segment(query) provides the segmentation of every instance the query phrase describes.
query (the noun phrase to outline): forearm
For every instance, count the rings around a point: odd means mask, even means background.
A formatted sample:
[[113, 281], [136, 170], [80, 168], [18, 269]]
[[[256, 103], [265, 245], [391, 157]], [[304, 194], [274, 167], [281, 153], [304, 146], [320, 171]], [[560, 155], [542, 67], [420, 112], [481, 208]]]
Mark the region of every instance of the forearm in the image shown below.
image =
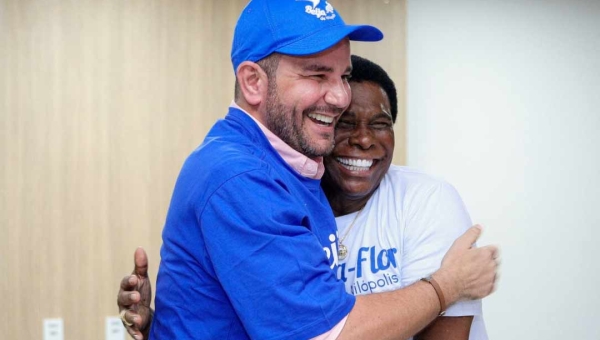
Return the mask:
[[436, 319], [421, 332], [415, 336], [415, 340], [434, 340], [438, 339], [451, 340], [468, 340], [470, 332], [473, 316], [462, 316], [458, 317], [440, 317]]
[[436, 318], [440, 311], [440, 304], [436, 293], [430, 284], [421, 281], [402, 289], [389, 292], [359, 296], [338, 339], [406, 339], [416, 334]]

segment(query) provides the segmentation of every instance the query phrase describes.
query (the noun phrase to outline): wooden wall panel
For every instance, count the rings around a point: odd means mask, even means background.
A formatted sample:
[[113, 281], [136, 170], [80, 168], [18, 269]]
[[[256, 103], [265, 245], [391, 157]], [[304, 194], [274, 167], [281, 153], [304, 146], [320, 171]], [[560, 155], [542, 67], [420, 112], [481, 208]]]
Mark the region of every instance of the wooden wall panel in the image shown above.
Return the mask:
[[[193, 0], [77, 0], [0, 0], [0, 269], [4, 276], [0, 283], [0, 337], [4, 339], [41, 339], [43, 318], [64, 317], [65, 339], [104, 339], [104, 317], [116, 314], [116, 289], [120, 278], [130, 270], [132, 253], [137, 245], [145, 246], [151, 258], [151, 276], [155, 277], [159, 260], [160, 234], [176, 177], [183, 160], [200, 142], [213, 122], [224, 115], [233, 93], [233, 72], [228, 58], [234, 24], [246, 1]], [[381, 28], [387, 36], [383, 43], [353, 43], [353, 52], [374, 60], [390, 71], [398, 87], [400, 111], [396, 128], [396, 162], [404, 163], [405, 0], [370, 1], [339, 0], [333, 2], [348, 23], [371, 23]]]

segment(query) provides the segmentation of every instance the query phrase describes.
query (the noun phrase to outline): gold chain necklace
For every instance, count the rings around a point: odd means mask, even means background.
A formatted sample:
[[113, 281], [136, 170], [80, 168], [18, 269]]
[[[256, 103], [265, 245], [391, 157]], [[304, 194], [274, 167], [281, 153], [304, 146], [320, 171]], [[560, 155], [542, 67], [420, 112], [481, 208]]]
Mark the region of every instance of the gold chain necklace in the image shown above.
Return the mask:
[[342, 238], [341, 238], [339, 242], [338, 257], [340, 260], [344, 260], [347, 256], [348, 252], [348, 249], [343, 243], [350, 231], [354, 225], [358, 217], [366, 205], [365, 204], [358, 212], [355, 216], [351, 223], [348, 227]]

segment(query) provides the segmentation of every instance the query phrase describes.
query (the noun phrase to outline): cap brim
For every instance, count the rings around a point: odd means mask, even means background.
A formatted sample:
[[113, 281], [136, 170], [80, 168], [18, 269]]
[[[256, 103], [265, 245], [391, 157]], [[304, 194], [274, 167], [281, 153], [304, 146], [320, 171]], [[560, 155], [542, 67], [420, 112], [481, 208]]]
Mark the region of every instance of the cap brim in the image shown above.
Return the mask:
[[316, 54], [321, 52], [333, 46], [346, 37], [353, 41], [360, 41], [371, 42], [383, 40], [383, 33], [376, 27], [368, 25], [341, 25], [339, 26], [329, 26], [322, 30], [286, 45], [279, 48], [274, 51], [282, 54], [300, 56]]

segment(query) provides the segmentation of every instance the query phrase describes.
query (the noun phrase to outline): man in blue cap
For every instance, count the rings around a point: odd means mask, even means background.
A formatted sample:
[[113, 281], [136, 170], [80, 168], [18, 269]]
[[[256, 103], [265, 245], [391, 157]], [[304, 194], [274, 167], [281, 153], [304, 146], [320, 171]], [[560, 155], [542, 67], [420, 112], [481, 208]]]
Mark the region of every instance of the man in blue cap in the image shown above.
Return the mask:
[[481, 299], [493, 290], [496, 268], [494, 247], [470, 249], [480, 232], [474, 227], [455, 242], [434, 278], [397, 291], [356, 297], [347, 293], [343, 283], [337, 280], [334, 270], [338, 263], [338, 243], [335, 220], [319, 182], [324, 170], [322, 157], [334, 147], [334, 125], [350, 102], [349, 78], [352, 68], [350, 60], [350, 40], [375, 41], [382, 39], [382, 33], [373, 26], [348, 26], [327, 1], [253, 0], [244, 9], [235, 28], [231, 57], [236, 77], [235, 98], [226, 117], [215, 124], [200, 147], [188, 157], [177, 180], [164, 229], [151, 338], [160, 339], [264, 339], [407, 338], [431, 322], [447, 305], [462, 299]]

